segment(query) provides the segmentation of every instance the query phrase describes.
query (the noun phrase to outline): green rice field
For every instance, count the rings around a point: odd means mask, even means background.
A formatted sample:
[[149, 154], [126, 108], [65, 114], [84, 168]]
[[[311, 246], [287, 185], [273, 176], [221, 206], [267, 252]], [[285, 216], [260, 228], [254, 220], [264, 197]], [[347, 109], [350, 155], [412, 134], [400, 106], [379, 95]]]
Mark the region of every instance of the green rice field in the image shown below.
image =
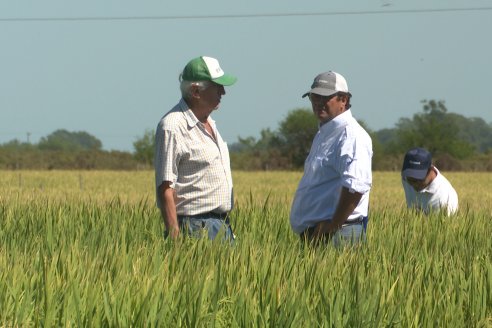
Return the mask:
[[53, 171], [0, 171], [0, 327], [344, 327], [492, 327], [492, 173], [444, 173], [457, 190], [460, 200], [459, 214], [449, 218], [436, 214], [426, 217], [406, 210], [398, 172], [374, 172], [367, 242], [364, 246], [339, 250], [329, 246], [313, 248], [304, 246], [289, 227], [289, 210], [294, 191], [301, 176], [301, 172], [233, 172], [236, 205], [232, 215], [232, 225], [237, 238], [234, 245], [213, 241], [183, 238], [175, 242], [163, 239], [163, 223], [155, 204], [153, 172]]

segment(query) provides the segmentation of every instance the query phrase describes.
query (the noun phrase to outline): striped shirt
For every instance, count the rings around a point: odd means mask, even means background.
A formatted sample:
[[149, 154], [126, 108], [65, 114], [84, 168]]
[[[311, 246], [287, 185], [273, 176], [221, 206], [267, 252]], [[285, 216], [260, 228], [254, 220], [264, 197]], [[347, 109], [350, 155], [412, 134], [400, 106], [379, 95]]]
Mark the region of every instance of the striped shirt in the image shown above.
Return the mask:
[[213, 120], [209, 116], [208, 121], [214, 132], [216, 140], [207, 132], [204, 125], [199, 121], [183, 99], [161, 119], [156, 129], [155, 173], [157, 205], [160, 209], [163, 205], [157, 192], [160, 185], [165, 181], [169, 181], [171, 188], [175, 189], [177, 197], [176, 208], [178, 215], [196, 215], [210, 212], [223, 213], [230, 211], [233, 205], [232, 180], [229, 155], [227, 145], [222, 139]]
[[332, 219], [339, 201], [342, 187], [346, 187], [351, 192], [356, 192], [362, 194], [362, 198], [353, 212], [349, 216], [347, 221], [355, 220], [368, 215], [369, 195], [372, 184], [371, 162], [372, 158], [372, 140], [368, 134], [353, 117], [349, 109], [321, 126], [313, 141], [310, 152], [305, 162], [303, 175], [296, 192], [291, 209], [290, 222], [294, 232], [300, 233], [322, 221]]

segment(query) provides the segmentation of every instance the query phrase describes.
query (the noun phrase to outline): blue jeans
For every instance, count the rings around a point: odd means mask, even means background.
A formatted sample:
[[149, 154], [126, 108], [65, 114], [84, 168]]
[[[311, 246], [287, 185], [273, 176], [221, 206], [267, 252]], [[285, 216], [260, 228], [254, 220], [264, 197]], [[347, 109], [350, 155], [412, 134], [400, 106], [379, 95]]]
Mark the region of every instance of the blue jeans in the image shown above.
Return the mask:
[[211, 240], [215, 239], [219, 234], [223, 240], [233, 242], [235, 238], [228, 218], [222, 219], [212, 214], [200, 214], [202, 215], [186, 216], [178, 216], [178, 222], [181, 232], [191, 237], [201, 238], [200, 237], [206, 236]]
[[351, 246], [357, 244], [366, 240], [366, 230], [367, 222], [365, 225], [362, 222], [359, 224], [344, 225], [332, 236], [331, 240], [332, 244], [337, 248], [342, 248], [347, 246]]

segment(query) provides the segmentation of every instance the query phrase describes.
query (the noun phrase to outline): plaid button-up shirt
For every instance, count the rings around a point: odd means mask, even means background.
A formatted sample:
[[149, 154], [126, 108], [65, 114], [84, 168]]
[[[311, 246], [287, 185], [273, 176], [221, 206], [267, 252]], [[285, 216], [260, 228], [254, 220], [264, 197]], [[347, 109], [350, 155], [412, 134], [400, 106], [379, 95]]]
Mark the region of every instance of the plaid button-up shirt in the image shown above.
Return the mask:
[[[210, 212], [224, 213], [232, 209], [233, 203], [232, 180], [229, 155], [227, 145], [222, 139], [213, 120], [209, 116], [208, 120], [215, 134], [215, 139], [209, 135], [204, 126], [195, 116], [184, 100], [182, 100], [160, 120], [156, 130], [155, 174], [156, 194], [160, 185], [165, 181], [169, 181], [171, 186], [176, 192], [177, 197], [176, 208], [178, 215], [195, 215]], [[157, 206], [161, 208], [160, 198], [157, 194]]]

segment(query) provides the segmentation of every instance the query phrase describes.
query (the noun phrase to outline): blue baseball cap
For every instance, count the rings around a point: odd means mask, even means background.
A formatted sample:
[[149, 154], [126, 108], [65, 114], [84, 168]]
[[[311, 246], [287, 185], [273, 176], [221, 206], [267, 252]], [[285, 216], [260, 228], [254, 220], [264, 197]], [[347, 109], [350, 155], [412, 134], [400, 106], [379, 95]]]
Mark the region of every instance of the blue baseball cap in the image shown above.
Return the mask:
[[414, 178], [419, 180], [423, 180], [426, 176], [429, 169], [431, 165], [432, 159], [432, 154], [425, 149], [417, 147], [409, 150], [405, 155], [403, 163], [402, 171], [401, 173], [403, 177], [409, 177]]

